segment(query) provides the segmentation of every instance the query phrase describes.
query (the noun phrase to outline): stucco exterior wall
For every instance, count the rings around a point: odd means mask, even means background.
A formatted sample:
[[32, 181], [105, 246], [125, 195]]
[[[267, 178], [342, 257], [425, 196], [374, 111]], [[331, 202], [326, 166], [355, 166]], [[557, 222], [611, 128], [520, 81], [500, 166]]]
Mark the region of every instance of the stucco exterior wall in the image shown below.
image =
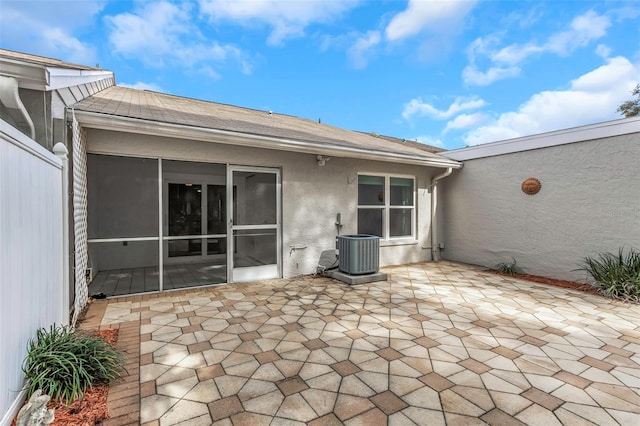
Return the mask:
[[[322, 251], [335, 248], [337, 230], [335, 225], [337, 213], [341, 213], [343, 226], [340, 234], [353, 234], [357, 232], [357, 172], [388, 174], [411, 175], [416, 177], [416, 190], [417, 239], [413, 241], [381, 242], [380, 257], [381, 266], [416, 262], [430, 260], [430, 194], [427, 189], [432, 176], [441, 173], [441, 169], [390, 163], [334, 157], [322, 167], [316, 165], [316, 155], [257, 149], [226, 145], [88, 129], [88, 149], [91, 153], [133, 156], [254, 166], [277, 167], [281, 169], [282, 189], [282, 244], [283, 276], [288, 277], [315, 272]], [[291, 251], [292, 246], [308, 248]]]
[[[492, 267], [501, 262], [509, 262], [514, 258], [525, 273], [570, 280], [585, 281], [588, 275], [578, 270], [584, 257], [608, 251], [617, 253], [619, 247], [640, 247], [640, 133], [602, 139], [587, 141], [464, 161], [464, 167], [443, 181], [442, 202], [441, 236], [446, 245], [441, 255], [446, 259]], [[537, 195], [527, 195], [521, 191], [521, 182], [530, 177], [538, 178], [543, 186]]]

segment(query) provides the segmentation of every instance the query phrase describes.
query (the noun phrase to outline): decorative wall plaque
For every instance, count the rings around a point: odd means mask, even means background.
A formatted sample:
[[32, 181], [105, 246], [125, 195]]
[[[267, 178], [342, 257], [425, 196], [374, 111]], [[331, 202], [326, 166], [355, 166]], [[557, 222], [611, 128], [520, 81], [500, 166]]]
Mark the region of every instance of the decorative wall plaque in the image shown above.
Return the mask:
[[529, 178], [523, 181], [521, 188], [523, 192], [529, 195], [533, 195], [539, 192], [541, 188], [541, 184], [539, 180], [535, 178]]

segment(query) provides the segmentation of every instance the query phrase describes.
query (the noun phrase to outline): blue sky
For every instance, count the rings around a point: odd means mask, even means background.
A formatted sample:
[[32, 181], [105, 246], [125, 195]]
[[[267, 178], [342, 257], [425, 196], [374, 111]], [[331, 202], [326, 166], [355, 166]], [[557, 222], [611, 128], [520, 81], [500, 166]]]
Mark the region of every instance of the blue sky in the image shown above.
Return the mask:
[[619, 118], [616, 107], [631, 96], [630, 92], [640, 79], [640, 1], [580, 1], [385, 0], [371, 1], [343, 0], [206, 0], [178, 2], [160, 1], [0, 1], [0, 47], [114, 70], [118, 84], [298, 116], [350, 129], [421, 141], [450, 149]]

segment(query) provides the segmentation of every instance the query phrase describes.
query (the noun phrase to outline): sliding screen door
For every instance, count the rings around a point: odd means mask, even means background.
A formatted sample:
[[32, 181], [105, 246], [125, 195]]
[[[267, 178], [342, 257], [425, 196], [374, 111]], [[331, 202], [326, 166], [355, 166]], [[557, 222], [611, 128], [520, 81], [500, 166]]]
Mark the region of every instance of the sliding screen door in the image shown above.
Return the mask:
[[226, 169], [225, 164], [204, 163], [163, 160], [163, 180], [163, 290], [168, 290], [189, 287], [216, 284], [227, 282], [227, 272]]

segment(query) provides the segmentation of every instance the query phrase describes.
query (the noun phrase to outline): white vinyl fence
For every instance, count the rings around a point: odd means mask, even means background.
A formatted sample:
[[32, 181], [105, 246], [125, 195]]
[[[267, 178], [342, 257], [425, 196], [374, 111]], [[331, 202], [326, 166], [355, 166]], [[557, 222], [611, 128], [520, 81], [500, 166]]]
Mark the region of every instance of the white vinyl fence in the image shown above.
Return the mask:
[[68, 271], [66, 257], [68, 246], [66, 226], [66, 150], [61, 143], [56, 148], [56, 156], [4, 121], [0, 119], [0, 425], [8, 425], [19, 408], [24, 395], [21, 391], [24, 381], [21, 365], [26, 355], [28, 342], [40, 327], [48, 328], [53, 324], [68, 324], [69, 313], [68, 300]]

